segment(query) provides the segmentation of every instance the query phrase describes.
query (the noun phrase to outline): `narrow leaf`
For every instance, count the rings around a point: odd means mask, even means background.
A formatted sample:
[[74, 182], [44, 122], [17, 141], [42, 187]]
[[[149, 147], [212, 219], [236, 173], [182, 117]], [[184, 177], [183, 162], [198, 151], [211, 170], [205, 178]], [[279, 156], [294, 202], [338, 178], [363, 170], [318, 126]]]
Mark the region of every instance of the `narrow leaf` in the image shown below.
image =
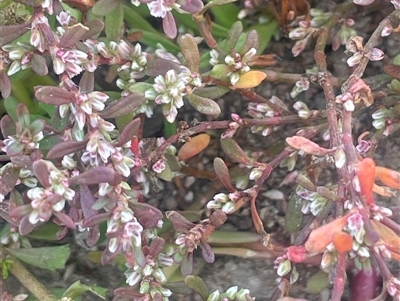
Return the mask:
[[71, 103], [74, 99], [75, 96], [74, 93], [58, 87], [48, 86], [36, 86], [35, 89], [35, 95], [38, 100], [42, 102], [47, 104], [58, 105], [67, 104]]
[[188, 34], [184, 34], [179, 38], [178, 42], [181, 48], [182, 52], [183, 55], [186, 61], [189, 70], [195, 73], [199, 73], [200, 57], [199, 51], [198, 48], [196, 41], [192, 35]]
[[187, 96], [188, 99], [191, 105], [199, 112], [206, 115], [215, 116], [219, 115], [221, 112], [221, 110], [218, 104], [213, 100], [208, 98], [202, 97], [192, 93]]
[[229, 89], [224, 87], [218, 86], [214, 86], [210, 87], [206, 87], [194, 90], [194, 94], [199, 96], [201, 97], [213, 99], [219, 98], [226, 94], [228, 91], [229, 93]]
[[126, 97], [119, 100], [111, 104], [104, 110], [100, 113], [101, 117], [106, 118], [113, 118], [125, 115], [126, 114], [133, 112], [133, 110], [137, 108], [144, 102], [145, 98], [143, 93], [132, 93]]
[[9, 249], [8, 251], [14, 256], [20, 260], [24, 262], [34, 266], [52, 271], [56, 271], [58, 269], [63, 269], [67, 260], [68, 260], [70, 254], [70, 250], [69, 245], [62, 245], [64, 246], [48, 247], [35, 248], [15, 249]]
[[35, 175], [38, 180], [42, 185], [42, 186], [46, 188], [50, 187], [50, 179], [49, 181], [50, 176], [50, 172], [49, 172], [47, 164], [42, 160], [38, 160], [33, 163], [33, 171]]
[[301, 202], [298, 201], [298, 197], [296, 193], [292, 193], [289, 199], [288, 205], [286, 210], [285, 219], [285, 226], [287, 230], [291, 233], [292, 233], [296, 232], [299, 228], [303, 217], [301, 210], [302, 209]]
[[228, 33], [228, 35], [225, 44], [224, 49], [226, 53], [231, 53], [232, 49], [234, 49], [236, 44], [237, 43], [239, 38], [242, 33], [243, 29], [243, 26], [241, 21], [236, 21], [232, 26]]
[[48, 153], [46, 159], [51, 159], [60, 158], [66, 155], [77, 152], [85, 148], [87, 143], [87, 139], [83, 140], [85, 141], [68, 141], [62, 142], [54, 146]]
[[250, 71], [246, 73], [242, 75], [241, 74], [239, 81], [235, 83], [236, 84], [232, 86], [235, 88], [238, 88], [245, 89], [257, 87], [266, 77], [265, 73], [261, 71]]
[[11, 93], [11, 82], [5, 71], [6, 70], [0, 70], [0, 80], [1, 94], [4, 99], [9, 97]]
[[98, 297], [104, 300], [106, 299], [106, 295], [107, 289], [105, 288], [100, 287], [96, 285], [88, 285], [82, 284], [79, 280], [75, 282], [63, 293], [63, 298], [69, 298], [75, 301], [77, 297], [81, 296], [86, 292], [88, 291], [94, 294]]
[[247, 165], [250, 164], [251, 159], [250, 159], [240, 146], [238, 145], [236, 141], [230, 138], [225, 138], [220, 140], [223, 151], [227, 154], [229, 158], [235, 162], [240, 163]]

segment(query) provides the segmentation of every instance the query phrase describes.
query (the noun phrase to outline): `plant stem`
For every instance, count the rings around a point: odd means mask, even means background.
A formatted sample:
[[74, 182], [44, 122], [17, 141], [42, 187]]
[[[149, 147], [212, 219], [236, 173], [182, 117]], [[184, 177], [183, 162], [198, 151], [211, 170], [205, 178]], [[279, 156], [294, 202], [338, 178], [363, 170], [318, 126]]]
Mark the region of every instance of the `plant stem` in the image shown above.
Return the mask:
[[11, 255], [7, 256], [13, 261], [9, 269], [24, 286], [33, 294], [34, 294], [37, 299], [41, 301], [57, 301], [58, 299], [49, 291], [48, 291], [46, 287], [39, 282], [37, 280], [34, 275], [31, 274], [22, 264], [18, 259]]
[[346, 260], [347, 252], [343, 252], [345, 253], [339, 253], [335, 271], [334, 284], [333, 288], [332, 293], [331, 301], [340, 301], [343, 294], [345, 282], [346, 280]]

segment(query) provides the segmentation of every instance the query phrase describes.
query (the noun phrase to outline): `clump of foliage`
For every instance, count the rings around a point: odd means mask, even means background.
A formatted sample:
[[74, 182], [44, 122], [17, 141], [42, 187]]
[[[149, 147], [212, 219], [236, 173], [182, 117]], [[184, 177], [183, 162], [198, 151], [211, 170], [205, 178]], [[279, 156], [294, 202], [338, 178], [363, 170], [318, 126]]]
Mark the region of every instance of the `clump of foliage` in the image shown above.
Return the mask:
[[[274, 254], [279, 283], [270, 300], [301, 300], [290, 296], [290, 286], [298, 280], [300, 267], [309, 264], [321, 267], [321, 271], [308, 280], [315, 292], [330, 286], [332, 301], [341, 300], [347, 279], [351, 278], [351, 300], [384, 300], [387, 294], [400, 301], [400, 279], [392, 274], [387, 262], [400, 260], [400, 225], [394, 221], [400, 214], [399, 206], [389, 208], [375, 203], [375, 193], [390, 198], [400, 189], [400, 172], [374, 164], [373, 156], [382, 137], [391, 135], [398, 127], [400, 116], [400, 55], [385, 64], [385, 74], [362, 78], [369, 61], [381, 61], [386, 54], [377, 47], [382, 39], [399, 33], [400, 1], [345, 1], [328, 12], [311, 7], [307, 1], [271, 1], [268, 10], [250, 2], [239, 4], [231, 0], [203, 2], [199, 0], [133, 0], [129, 3], [119, 0], [17, 0], [0, 2], [4, 21], [0, 29], [1, 140], [0, 215], [2, 219], [0, 265], [2, 300], [24, 300], [25, 295], [13, 296], [7, 289], [7, 276], [12, 272], [38, 300], [73, 300], [87, 291], [105, 299], [106, 289], [77, 282], [57, 295], [43, 287], [21, 262], [49, 270], [63, 269], [70, 253], [68, 245], [32, 248], [30, 238], [60, 240], [73, 231], [85, 233], [87, 247], [102, 246], [96, 264], [119, 263], [127, 281], [112, 292], [114, 300], [169, 300], [173, 294], [195, 291], [205, 300], [254, 300], [249, 289], [232, 286], [224, 292], [209, 292], [202, 279], [194, 274], [195, 252], [199, 251], [206, 262], [214, 263], [217, 242], [219, 253], [258, 257], [266, 253]], [[285, 168], [289, 171], [283, 183], [295, 183], [286, 210], [286, 229], [294, 239], [285, 246], [278, 245], [265, 230], [256, 205], [265, 182], [276, 168]], [[163, 212], [147, 202], [150, 189], [160, 189], [159, 181], [171, 181], [186, 175], [212, 180], [218, 191], [205, 206], [195, 201], [191, 210]], [[291, 52], [297, 57], [309, 46], [314, 46], [314, 66], [305, 66], [304, 74], [282, 73], [277, 56], [264, 53], [273, 35], [279, 41], [279, 32], [295, 41]], [[354, 28], [353, 15], [362, 18], [357, 12], [371, 6], [376, 8], [377, 2], [391, 10], [364, 43]], [[236, 138], [237, 131], [246, 128], [265, 140], [282, 126], [292, 124], [295, 132], [281, 131], [280, 143], [269, 150], [250, 151]], [[219, 233], [218, 228], [243, 206], [250, 206], [256, 233]], [[275, 96], [268, 99], [252, 90], [265, 81], [290, 83], [295, 85], [289, 95], [296, 100], [292, 106]], [[346, 50], [350, 77], [336, 77], [328, 70], [325, 50], [329, 43], [334, 51]], [[211, 141], [220, 146], [225, 155], [213, 158], [213, 172], [190, 169], [190, 159], [207, 149]], [[240, 93], [248, 103], [247, 111], [230, 113], [230, 120], [223, 120], [218, 101], [229, 93]], [[159, 105], [164, 119], [165, 137], [143, 138], [143, 129]], [[312, 85], [323, 89], [326, 110], [311, 109], [299, 98]], [[373, 131], [362, 134], [355, 144], [353, 120], [371, 114]], [[179, 109], [190, 105], [208, 121], [180, 122]], [[333, 168], [338, 176], [335, 181], [320, 185], [319, 172], [327, 166]], [[104, 71], [109, 82], [116, 82], [116, 89], [107, 91], [96, 75]], [[170, 276], [179, 269], [182, 281], [174, 282]], [[269, 193], [283, 202], [283, 197], [275, 190]], [[150, 22], [161, 17], [160, 28]], [[236, 242], [246, 243], [246, 248], [234, 246]], [[307, 165], [296, 164], [304, 156]]]

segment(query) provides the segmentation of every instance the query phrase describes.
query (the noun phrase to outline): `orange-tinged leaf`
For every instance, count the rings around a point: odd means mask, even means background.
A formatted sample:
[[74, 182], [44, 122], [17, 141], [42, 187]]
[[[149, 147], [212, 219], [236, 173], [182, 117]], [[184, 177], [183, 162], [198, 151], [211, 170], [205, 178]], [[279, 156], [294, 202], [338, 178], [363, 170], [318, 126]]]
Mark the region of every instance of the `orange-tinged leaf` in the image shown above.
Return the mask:
[[236, 84], [232, 86], [235, 88], [240, 88], [244, 89], [249, 88], [253, 88], [257, 86], [266, 78], [266, 74], [264, 72], [260, 71], [250, 71], [246, 73], [242, 75], [241, 74], [239, 81], [235, 83]]
[[371, 204], [374, 202], [373, 191], [373, 187], [375, 179], [375, 170], [376, 168], [374, 160], [370, 158], [365, 158], [359, 163], [358, 170], [358, 176], [360, 185], [361, 195], [364, 197], [367, 204]]
[[392, 188], [400, 190], [400, 173], [394, 170], [390, 169], [384, 167], [376, 166], [375, 170], [376, 174], [376, 178], [380, 180], [383, 184]]
[[374, 184], [373, 187], [373, 192], [374, 192], [384, 197], [395, 197], [397, 195], [396, 191], [392, 190], [388, 187], [384, 186], [380, 186], [376, 184]]
[[400, 237], [391, 229], [385, 225], [380, 222], [375, 220], [371, 220], [373, 227], [377, 232], [379, 235], [381, 240], [388, 249], [392, 252], [400, 254]]
[[335, 232], [333, 236], [333, 243], [335, 247], [336, 250], [340, 253], [345, 253], [351, 250], [352, 250], [353, 243], [353, 239], [351, 235], [345, 232], [341, 231], [342, 232]]
[[296, 149], [301, 150], [309, 154], [316, 155], [326, 155], [331, 153], [335, 151], [336, 150], [331, 149], [327, 149], [319, 146], [319, 145], [304, 137], [300, 136], [294, 136], [286, 138], [286, 143], [287, 141], [288, 145]]
[[342, 232], [343, 227], [347, 224], [347, 220], [350, 212], [342, 217], [338, 218], [331, 222], [311, 231], [311, 232], [305, 244], [305, 247], [308, 252], [315, 253], [319, 253], [323, 252], [328, 245], [333, 241], [334, 234], [338, 232]]
[[210, 136], [207, 134], [201, 134], [192, 138], [181, 147], [178, 153], [178, 157], [180, 161], [184, 161], [196, 155], [206, 148], [208, 145], [210, 141]]

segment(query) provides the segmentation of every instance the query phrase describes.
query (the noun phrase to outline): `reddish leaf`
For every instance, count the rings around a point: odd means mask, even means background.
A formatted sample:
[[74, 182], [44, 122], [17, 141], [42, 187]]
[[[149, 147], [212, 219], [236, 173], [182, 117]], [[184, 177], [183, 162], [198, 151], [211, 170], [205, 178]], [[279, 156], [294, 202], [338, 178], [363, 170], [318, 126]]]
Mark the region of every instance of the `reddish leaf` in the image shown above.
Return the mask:
[[80, 90], [82, 94], [86, 94], [94, 91], [94, 74], [93, 72], [85, 71], [82, 76], [79, 83]]
[[10, 96], [11, 92], [11, 84], [10, 80], [5, 71], [6, 70], [0, 70], [0, 80], [1, 94], [3, 98], [6, 98]]
[[32, 68], [38, 75], [43, 76], [47, 75], [48, 73], [48, 69], [47, 64], [45, 58], [41, 55], [37, 54], [33, 54], [33, 59], [32, 57], [31, 64]]
[[114, 118], [122, 116], [127, 114], [133, 112], [133, 110], [137, 108], [144, 102], [145, 98], [143, 93], [132, 93], [126, 97], [114, 102], [111, 104], [104, 110], [100, 113], [101, 117], [106, 118]]
[[11, 25], [7, 26], [1, 25], [0, 28], [1, 37], [0, 42], [0, 47], [4, 47], [3, 46], [12, 42], [30, 30], [30, 23], [24, 23], [26, 24]]
[[85, 26], [84, 26], [80, 23], [78, 23], [73, 25], [66, 28], [65, 32], [61, 38], [59, 42], [59, 46], [65, 48], [69, 48], [73, 45], [77, 43], [78, 41], [82, 40], [85, 35], [89, 32], [89, 28]]
[[317, 144], [304, 137], [300, 136], [292, 136], [294, 137], [290, 137], [286, 138], [286, 141], [292, 148], [304, 151], [305, 153], [315, 155], [326, 155], [331, 153], [335, 151], [335, 150], [323, 148], [321, 147]]
[[367, 204], [371, 204], [374, 202], [373, 191], [373, 187], [375, 179], [375, 162], [370, 158], [365, 158], [359, 163], [358, 168], [358, 176], [360, 187], [360, 191], [362, 196], [364, 197]]
[[180, 161], [184, 161], [196, 155], [206, 148], [208, 145], [210, 141], [210, 136], [207, 134], [200, 134], [192, 138], [181, 147], [178, 153], [178, 157]]
[[0, 122], [1, 132], [4, 138], [6, 138], [16, 133], [16, 127], [14, 122], [9, 115], [4, 115]]
[[105, 183], [113, 183], [115, 180], [116, 176], [116, 172], [109, 168], [104, 166], [98, 166], [100, 167], [95, 167], [84, 172], [75, 177], [70, 178], [69, 180], [70, 184], [81, 185], [85, 184], [85, 185]]
[[35, 89], [35, 95], [38, 100], [42, 102], [47, 104], [58, 105], [67, 104], [71, 103], [74, 99], [75, 97], [74, 93], [58, 87], [48, 86], [36, 86]]
[[80, 185], [79, 189], [79, 193], [80, 203], [82, 210], [84, 218], [86, 219], [98, 213], [98, 211], [97, 210], [93, 210], [92, 207], [96, 200], [95, 199], [92, 193], [89, 189], [87, 185]]
[[219, 115], [221, 112], [221, 110], [218, 104], [213, 100], [208, 98], [202, 97], [193, 93], [188, 95], [187, 96], [187, 97], [191, 105], [199, 112], [206, 115], [215, 116]]
[[50, 174], [47, 164], [42, 160], [38, 160], [33, 163], [33, 171], [35, 175], [38, 180], [42, 185], [42, 186], [46, 188], [50, 187], [50, 181], [49, 183]]
[[173, 62], [168, 60], [162, 59], [154, 59], [149, 61], [148, 61], [146, 70], [145, 71], [146, 75], [153, 77], [160, 75], [164, 76], [169, 70], [174, 70], [178, 75], [181, 71], [179, 64]]
[[94, 0], [66, 0], [62, 1], [64, 2], [72, 7], [77, 8], [82, 11], [85, 12], [94, 5]]
[[343, 228], [347, 223], [349, 212], [347, 215], [336, 219], [331, 222], [324, 225], [316, 229], [312, 230], [305, 244], [305, 247], [308, 252], [315, 253], [320, 253], [324, 251], [326, 247], [333, 241], [333, 237], [336, 232], [341, 232]]
[[77, 152], [85, 148], [87, 143], [87, 139], [83, 140], [85, 141], [68, 141], [62, 142], [56, 145], [51, 149], [50, 150], [47, 155], [47, 159], [51, 159], [60, 158], [66, 155]]
[[353, 239], [352, 236], [345, 232], [341, 231], [339, 232], [334, 233], [333, 238], [333, 243], [336, 249], [339, 253], [345, 253], [351, 250], [352, 250], [353, 243]]
[[376, 166], [375, 169], [376, 175], [375, 173], [376, 178], [380, 180], [383, 184], [392, 188], [400, 190], [400, 173], [397, 171], [390, 169], [378, 166]]
[[199, 73], [200, 57], [200, 56], [198, 48], [196, 41], [192, 35], [188, 34], [184, 34], [179, 38], [178, 42], [180, 46], [183, 55], [186, 61], [188, 67], [190, 71], [197, 73]]

